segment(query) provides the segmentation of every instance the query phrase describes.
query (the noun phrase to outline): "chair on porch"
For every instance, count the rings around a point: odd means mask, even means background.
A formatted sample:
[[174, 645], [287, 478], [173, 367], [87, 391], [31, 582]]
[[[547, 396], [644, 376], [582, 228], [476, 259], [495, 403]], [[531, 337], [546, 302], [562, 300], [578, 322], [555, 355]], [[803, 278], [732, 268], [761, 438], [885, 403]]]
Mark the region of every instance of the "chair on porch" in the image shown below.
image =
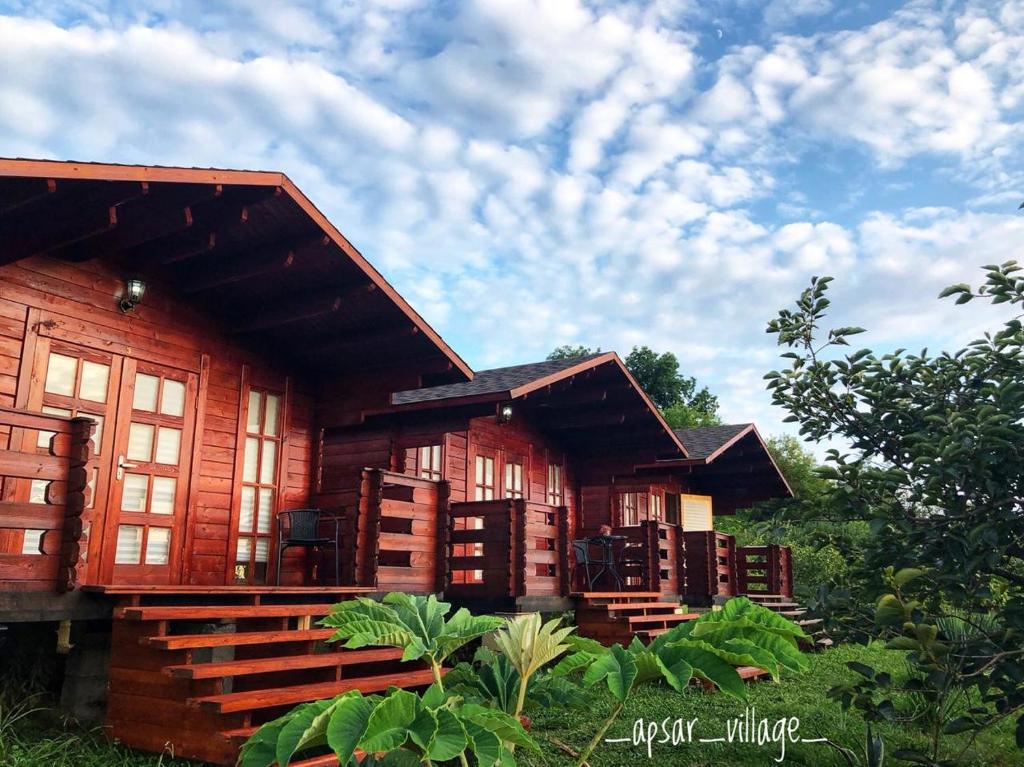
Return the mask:
[[[616, 568], [610, 537], [594, 537], [596, 538], [578, 539], [571, 541], [573, 553], [577, 568], [582, 567], [586, 580], [588, 590], [593, 591], [595, 583], [606, 573], [610, 574], [616, 585], [617, 591], [622, 589], [622, 580]], [[597, 547], [600, 552], [599, 556], [593, 556], [592, 547]], [[594, 572], [590, 571], [593, 566], [597, 570]]]
[[[340, 585], [340, 552], [339, 541], [340, 521], [339, 517], [326, 513], [320, 509], [294, 509], [281, 511], [278, 515], [277, 585], [281, 585], [282, 557], [285, 550], [292, 547], [329, 549], [333, 546], [334, 552], [335, 585]], [[333, 522], [333, 535], [329, 537], [321, 535], [321, 522]]]

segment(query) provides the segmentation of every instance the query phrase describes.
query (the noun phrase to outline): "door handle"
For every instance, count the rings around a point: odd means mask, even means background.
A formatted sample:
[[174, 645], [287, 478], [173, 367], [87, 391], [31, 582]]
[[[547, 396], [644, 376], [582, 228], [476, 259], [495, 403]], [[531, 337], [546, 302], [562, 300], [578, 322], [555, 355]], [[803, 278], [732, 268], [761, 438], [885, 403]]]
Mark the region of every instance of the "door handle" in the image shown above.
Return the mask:
[[125, 457], [123, 454], [118, 456], [117, 473], [117, 480], [120, 481], [124, 479], [124, 470], [137, 468], [137, 464], [129, 463], [125, 462]]

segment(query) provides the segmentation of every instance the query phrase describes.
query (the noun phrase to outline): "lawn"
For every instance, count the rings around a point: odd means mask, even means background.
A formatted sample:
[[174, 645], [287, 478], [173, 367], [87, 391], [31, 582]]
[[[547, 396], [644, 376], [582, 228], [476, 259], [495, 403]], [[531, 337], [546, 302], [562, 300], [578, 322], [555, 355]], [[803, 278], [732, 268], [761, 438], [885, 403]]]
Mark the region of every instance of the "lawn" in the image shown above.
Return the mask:
[[[899, 674], [902, 662], [901, 653], [849, 645], [811, 656], [811, 668], [806, 674], [786, 679], [780, 684], [761, 682], [751, 684], [749, 705], [756, 711], [756, 719], [767, 718], [772, 724], [785, 717], [799, 718], [799, 738], [827, 737], [846, 746], [857, 746], [863, 735], [863, 723], [856, 714], [844, 715], [838, 706], [825, 698], [826, 689], [851, 675], [844, 664], [852, 659]], [[29, 708], [22, 702], [13, 708], [6, 702], [0, 716], [0, 765], [15, 767], [185, 767], [194, 763], [141, 753], [108, 744], [99, 734], [65, 724], [52, 710], [42, 709], [21, 717]], [[631, 738], [635, 720], [697, 719], [692, 731], [694, 738], [724, 737], [728, 720], [743, 715], [745, 706], [721, 694], [707, 694], [696, 689], [683, 696], [667, 688], [641, 687], [606, 737]], [[774, 743], [762, 746], [735, 743], [652, 744], [652, 756], [648, 761], [646, 745], [602, 744], [589, 761], [595, 767], [618, 767], [635, 764], [740, 767], [777, 764], [781, 748]], [[520, 765], [558, 767], [574, 764], [564, 748], [578, 749], [589, 739], [613, 704], [609, 695], [601, 691], [584, 710], [534, 712], [533, 731], [544, 750], [538, 755], [519, 750]], [[965, 757], [961, 764], [991, 767], [1008, 767], [1024, 763], [1024, 755], [1014, 747], [1011, 725], [1006, 723], [999, 730], [984, 734]], [[787, 744], [785, 764], [825, 767], [846, 763], [825, 744], [796, 744]], [[880, 728], [889, 750], [923, 744], [922, 735], [891, 726]]]

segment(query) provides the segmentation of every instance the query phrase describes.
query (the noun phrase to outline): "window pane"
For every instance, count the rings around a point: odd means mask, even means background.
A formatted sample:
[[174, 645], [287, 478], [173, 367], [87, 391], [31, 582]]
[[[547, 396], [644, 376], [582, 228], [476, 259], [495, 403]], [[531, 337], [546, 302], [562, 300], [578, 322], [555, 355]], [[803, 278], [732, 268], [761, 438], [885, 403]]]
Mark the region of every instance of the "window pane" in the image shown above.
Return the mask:
[[48, 491], [51, 483], [47, 480], [41, 480], [37, 479], [31, 481], [30, 487], [29, 500], [30, 503], [44, 504], [48, 503]]
[[169, 556], [170, 529], [161, 527], [150, 527], [147, 538], [145, 560], [145, 564], [150, 565], [167, 565]]
[[41, 555], [43, 540], [46, 531], [37, 529], [25, 529], [22, 548], [22, 555]]
[[243, 486], [241, 492], [241, 504], [238, 531], [245, 533], [250, 533], [253, 529], [255, 502], [255, 488], [247, 486]]
[[88, 501], [87, 508], [94, 508], [96, 500], [96, 485], [98, 474], [98, 468], [94, 468], [90, 475], [87, 485], [88, 491]]
[[[49, 448], [51, 439], [55, 436], [55, 432], [47, 431], [39, 431], [37, 437], [37, 447]], [[70, 417], [73, 413], [68, 409], [59, 408], [48, 406], [43, 406], [40, 411], [46, 414]]]
[[260, 433], [260, 426], [261, 404], [262, 395], [260, 391], [251, 390], [248, 397], [247, 420], [246, 430], [250, 433]]
[[269, 541], [266, 539], [257, 539], [255, 542], [255, 562], [261, 563], [265, 563], [268, 561], [269, 547]]
[[118, 529], [115, 558], [115, 564], [139, 564], [141, 551], [142, 526], [120, 525]]
[[482, 485], [484, 477], [484, 463], [483, 465], [484, 458], [481, 456], [477, 456], [475, 463], [475, 479], [477, 485]]
[[176, 490], [177, 480], [171, 477], [154, 477], [153, 482], [153, 496], [150, 511], [155, 514], [172, 514], [174, 510], [174, 503]]
[[82, 366], [82, 375], [79, 390], [79, 398], [101, 403], [106, 402], [107, 390], [110, 369], [108, 365], [101, 364], [85, 360]]
[[272, 507], [272, 491], [268, 489], [259, 489], [259, 502], [257, 520], [257, 532], [265, 534], [270, 532], [270, 527]]
[[130, 425], [127, 450], [127, 459], [146, 462], [152, 461], [152, 456], [155, 426], [133, 422]]
[[105, 420], [103, 416], [90, 413], [80, 413], [78, 415], [87, 417], [93, 420], [95, 424], [92, 436], [90, 440], [92, 443], [94, 452], [99, 455], [102, 442], [103, 429]]
[[44, 388], [46, 392], [67, 396], [74, 396], [75, 382], [78, 360], [72, 357], [51, 353], [48, 359], [48, 365]]
[[277, 445], [274, 441], [265, 440], [263, 443], [262, 457], [260, 467], [260, 483], [265, 484], [275, 484], [276, 456]]
[[248, 563], [251, 552], [251, 539], [245, 538], [239, 538], [237, 542], [236, 557], [236, 561]]
[[179, 463], [179, 459], [181, 436], [181, 431], [177, 429], [165, 427], [160, 427], [158, 430], [155, 460], [158, 463], [175, 466]]
[[157, 395], [159, 386], [159, 378], [149, 375], [140, 373], [136, 375], [135, 386], [135, 390], [133, 400], [133, 408], [137, 410], [148, 412], [154, 412], [156, 409]]
[[276, 395], [271, 395], [267, 394], [266, 399], [265, 416], [263, 433], [270, 436], [277, 436], [279, 432], [279, 423], [280, 397]]
[[185, 394], [185, 387], [184, 383], [173, 380], [165, 379], [161, 396], [160, 410], [161, 414], [175, 416], [182, 416], [184, 412]]
[[491, 458], [485, 458], [485, 484], [488, 486], [493, 486], [494, 482], [494, 460]]
[[148, 476], [139, 474], [126, 474], [124, 478], [121, 508], [124, 511], [145, 512], [146, 504], [148, 493]]
[[259, 440], [255, 438], [246, 438], [242, 476], [243, 482], [257, 482], [257, 469], [259, 446]]

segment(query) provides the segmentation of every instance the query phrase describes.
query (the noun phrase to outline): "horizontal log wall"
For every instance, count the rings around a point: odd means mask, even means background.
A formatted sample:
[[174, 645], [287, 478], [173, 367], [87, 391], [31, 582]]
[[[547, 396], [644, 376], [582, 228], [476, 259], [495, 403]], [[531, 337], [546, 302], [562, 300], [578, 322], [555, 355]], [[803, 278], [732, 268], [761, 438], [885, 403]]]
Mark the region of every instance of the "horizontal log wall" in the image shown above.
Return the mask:
[[[93, 424], [92, 420], [31, 413], [0, 407], [0, 542], [0, 589], [21, 591], [69, 591], [77, 585], [82, 567], [83, 533], [88, 527], [91, 512], [88, 482], [92, 466], [91, 439]], [[32, 483], [40, 483], [45, 490], [40, 494], [33, 492]]]
[[[157, 283], [149, 283], [143, 302], [128, 314], [119, 311], [117, 297], [123, 289], [123, 274], [112, 265], [98, 261], [71, 264], [42, 257], [34, 257], [0, 267], [0, 406], [24, 407], [28, 397], [35, 338], [45, 338], [100, 352], [129, 357], [200, 374], [199, 406], [202, 417], [198, 419], [186, 532], [177, 542], [187, 550], [180, 576], [183, 583], [217, 586], [231, 581], [234, 556], [227, 549], [232, 520], [232, 497], [243, 365], [251, 365], [252, 383], [282, 394], [287, 374], [268, 360], [225, 338], [199, 308], [175, 297], [172, 291]], [[312, 401], [306, 388], [297, 384], [292, 387], [283, 460], [287, 461], [279, 498], [280, 508], [309, 506], [312, 462]], [[85, 582], [97, 582], [95, 570], [105, 499], [98, 497]], [[110, 473], [110, 456], [100, 456], [99, 473]], [[203, 355], [210, 357], [205, 369]]]

